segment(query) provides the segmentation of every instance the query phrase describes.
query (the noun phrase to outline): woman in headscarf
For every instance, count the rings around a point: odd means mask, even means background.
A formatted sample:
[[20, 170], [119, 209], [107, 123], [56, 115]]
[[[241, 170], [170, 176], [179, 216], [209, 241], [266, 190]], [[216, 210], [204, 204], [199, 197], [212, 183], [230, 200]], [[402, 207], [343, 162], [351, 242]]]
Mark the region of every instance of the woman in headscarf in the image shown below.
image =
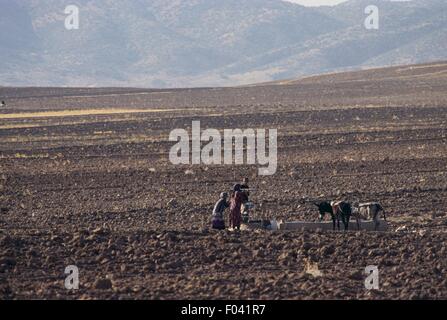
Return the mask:
[[249, 221], [249, 193], [250, 195], [249, 190], [248, 179], [246, 176], [241, 184], [242, 200], [241, 215], [243, 224], [244, 223], [248, 223]]
[[225, 210], [229, 205], [227, 202], [228, 193], [224, 192], [220, 194], [220, 198], [215, 205], [213, 210], [212, 223], [212, 228], [215, 229], [220, 230], [224, 230], [225, 228], [225, 224], [223, 215]]
[[230, 228], [237, 229], [238, 229], [239, 231], [242, 218], [241, 215], [241, 206], [243, 202], [243, 194], [241, 190], [241, 186], [240, 184], [236, 184], [233, 189], [233, 192], [231, 196], [230, 203], [230, 213], [229, 217], [230, 221], [229, 222]]

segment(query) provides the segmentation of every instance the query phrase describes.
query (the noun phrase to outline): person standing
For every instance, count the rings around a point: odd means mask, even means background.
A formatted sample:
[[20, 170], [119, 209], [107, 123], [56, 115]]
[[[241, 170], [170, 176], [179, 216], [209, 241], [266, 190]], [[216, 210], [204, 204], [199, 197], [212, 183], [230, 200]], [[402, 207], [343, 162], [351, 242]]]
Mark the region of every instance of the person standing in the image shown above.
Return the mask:
[[236, 184], [233, 189], [233, 192], [231, 196], [230, 204], [230, 208], [229, 223], [231, 228], [240, 230], [240, 227], [242, 218], [241, 215], [241, 208], [243, 200], [243, 194], [241, 190], [241, 186], [240, 184]]
[[244, 202], [248, 201], [249, 195], [249, 187], [248, 182], [249, 184], [249, 179], [246, 177], [245, 177], [241, 185], [241, 191], [243, 191], [244, 195]]
[[245, 224], [249, 222], [249, 203], [248, 205], [249, 199], [249, 195], [250, 195], [249, 191], [249, 187], [248, 182], [249, 184], [249, 180], [246, 176], [241, 184], [242, 198], [242, 205], [241, 209], [242, 215], [242, 220]]
[[225, 210], [229, 205], [227, 201], [228, 193], [224, 192], [220, 194], [220, 198], [215, 205], [213, 210], [212, 221], [212, 228], [215, 229], [220, 230], [224, 230], [225, 228], [225, 224], [223, 215]]

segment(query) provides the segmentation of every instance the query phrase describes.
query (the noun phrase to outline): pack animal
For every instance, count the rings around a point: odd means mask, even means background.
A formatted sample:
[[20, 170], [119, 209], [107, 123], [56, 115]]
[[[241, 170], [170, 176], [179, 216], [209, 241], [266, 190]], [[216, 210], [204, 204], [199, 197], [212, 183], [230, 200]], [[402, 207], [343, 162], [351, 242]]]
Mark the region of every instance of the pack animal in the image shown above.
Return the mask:
[[[332, 209], [334, 213], [337, 223], [337, 227], [339, 231], [340, 229], [340, 218], [342, 221], [344, 226], [344, 230], [348, 230], [349, 228], [349, 221], [352, 214], [352, 207], [350, 203], [343, 201], [334, 201], [332, 202], [331, 203]], [[335, 227], [334, 225], [334, 229], [335, 231]]]
[[350, 217], [352, 213], [352, 209], [350, 204], [346, 202], [342, 201], [334, 202], [335, 201], [330, 202], [324, 201], [322, 202], [316, 202], [314, 203], [318, 208], [320, 215], [319, 221], [322, 221], [326, 213], [329, 213], [333, 222], [333, 230], [335, 230], [336, 224], [339, 231], [340, 229], [340, 218], [344, 225], [344, 229], [348, 231]]
[[380, 212], [384, 213], [383, 214], [383, 218], [386, 222], [386, 213], [383, 207], [380, 203], [376, 202], [370, 202], [366, 203], [361, 203], [354, 207], [352, 211], [352, 214], [356, 219], [358, 231], [361, 227], [361, 219], [374, 221], [374, 230], [377, 230], [380, 224], [379, 217]]

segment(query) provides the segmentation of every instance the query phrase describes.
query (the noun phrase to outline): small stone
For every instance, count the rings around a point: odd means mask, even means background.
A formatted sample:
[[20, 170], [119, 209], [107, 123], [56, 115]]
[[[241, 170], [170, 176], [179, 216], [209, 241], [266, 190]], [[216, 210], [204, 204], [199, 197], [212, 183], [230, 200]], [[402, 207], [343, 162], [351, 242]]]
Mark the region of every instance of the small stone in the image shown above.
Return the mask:
[[264, 256], [263, 252], [260, 250], [253, 250], [252, 252], [252, 256], [256, 258], [260, 258]]
[[99, 227], [95, 229], [91, 232], [96, 235], [100, 235], [105, 233], [105, 230], [103, 228]]
[[9, 257], [5, 257], [0, 260], [0, 265], [9, 266], [15, 266], [16, 264], [17, 263], [15, 258]]
[[309, 242], [305, 242], [304, 244], [303, 242], [302, 249], [305, 250], [309, 250], [312, 246]]
[[364, 276], [362, 272], [358, 271], [356, 271], [352, 272], [349, 276], [349, 279], [356, 280], [360, 280], [364, 279]]
[[112, 288], [112, 281], [109, 279], [98, 279], [95, 283], [94, 285], [95, 289], [102, 290], [108, 290]]
[[322, 248], [321, 253], [325, 256], [327, 256], [333, 254], [335, 251], [335, 247], [332, 245], [328, 245], [330, 246], [326, 246]]

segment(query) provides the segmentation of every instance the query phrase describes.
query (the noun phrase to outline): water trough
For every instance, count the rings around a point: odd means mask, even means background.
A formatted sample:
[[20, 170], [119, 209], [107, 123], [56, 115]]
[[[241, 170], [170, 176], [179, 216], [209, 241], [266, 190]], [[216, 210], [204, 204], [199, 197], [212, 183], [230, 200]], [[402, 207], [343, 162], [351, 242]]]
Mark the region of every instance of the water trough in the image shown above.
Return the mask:
[[[255, 220], [248, 223], [249, 224], [244, 225], [244, 229], [248, 229], [250, 230], [254, 229], [277, 230], [284, 230], [288, 231], [299, 230], [318, 230], [329, 231], [333, 230], [333, 225], [332, 221], [313, 222], [301, 221], [288, 221], [290, 222], [279, 220]], [[384, 220], [379, 220], [379, 224], [376, 230], [374, 221], [369, 221], [361, 220], [361, 230], [365, 231], [388, 231], [388, 223]], [[349, 224], [349, 231], [356, 231], [358, 230], [356, 221], [351, 220]], [[340, 222], [340, 230], [344, 230], [343, 222]]]

